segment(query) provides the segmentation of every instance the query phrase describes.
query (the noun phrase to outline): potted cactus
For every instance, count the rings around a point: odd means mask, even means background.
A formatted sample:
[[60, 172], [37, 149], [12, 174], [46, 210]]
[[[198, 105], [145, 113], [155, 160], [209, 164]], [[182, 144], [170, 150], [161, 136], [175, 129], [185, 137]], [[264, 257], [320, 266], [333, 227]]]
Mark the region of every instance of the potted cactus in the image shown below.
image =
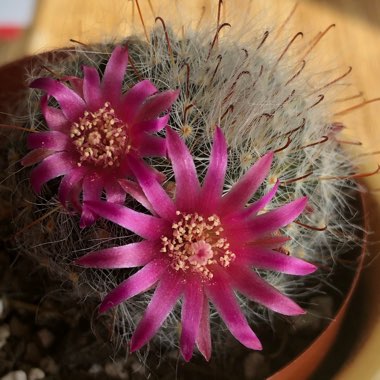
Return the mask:
[[[146, 37], [132, 36], [113, 44], [81, 45], [33, 57], [2, 69], [4, 79], [14, 69], [13, 84], [4, 89], [8, 107], [14, 87], [17, 98], [17, 115], [27, 115], [19, 121], [8, 117], [2, 123], [11, 133], [11, 148], [21, 160], [5, 181], [7, 201], [11, 188], [14, 230], [12, 243], [19, 253], [30, 255], [52, 273], [62, 288], [70, 291], [67, 303], [82, 300], [83, 316], [99, 307], [94, 328], [100, 341], [109, 341], [131, 356], [123, 364], [143, 362], [143, 374], [171, 378], [179, 360], [183, 378], [244, 377], [239, 361], [255, 363], [252, 378], [308, 378], [333, 340], [357, 279], [364, 243], [362, 210], [356, 178], [377, 173], [358, 173], [343, 149], [339, 135], [344, 125], [331, 118], [330, 108], [338, 79], [310, 86], [306, 57], [311, 53], [310, 43], [289, 55], [292, 45], [302, 34], [293, 34], [282, 47], [268, 31], [250, 31], [249, 43], [236, 37], [224, 38], [221, 33], [232, 25], [220, 22], [212, 33], [204, 31], [177, 33], [159, 16], [161, 27], [154, 28]], [[308, 316], [318, 316], [312, 324]], [[337, 323], [326, 322], [337, 317]], [[21, 73], [27, 69], [28, 79]]]

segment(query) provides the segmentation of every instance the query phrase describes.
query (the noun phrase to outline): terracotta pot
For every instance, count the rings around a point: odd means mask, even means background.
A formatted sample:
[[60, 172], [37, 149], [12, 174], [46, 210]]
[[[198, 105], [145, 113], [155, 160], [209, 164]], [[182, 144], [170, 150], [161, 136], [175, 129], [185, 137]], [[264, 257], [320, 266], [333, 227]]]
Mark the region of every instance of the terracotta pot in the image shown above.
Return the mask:
[[380, 294], [379, 290], [380, 282], [380, 261], [378, 257], [379, 248], [380, 225], [379, 221], [380, 211], [380, 206], [379, 197], [374, 195], [368, 194], [365, 198], [365, 208], [369, 222], [371, 234], [369, 236], [369, 246], [372, 254], [365, 260], [368, 264], [364, 267], [358, 290], [353, 301], [347, 317], [348, 327], [357, 330], [357, 339], [353, 341], [346, 341], [351, 347], [351, 353], [340, 370], [333, 379], [336, 380], [345, 380], [368, 379], [375, 380], [380, 378], [380, 363], [379, 359], [380, 337]]
[[[344, 300], [340, 306], [334, 318], [324, 331], [294, 360], [271, 376], [268, 380], [305, 380], [309, 378], [321, 364], [332, 346], [338, 333], [355, 289], [357, 287], [359, 276], [363, 266], [364, 255], [366, 248], [365, 244], [366, 240], [366, 235], [363, 239], [363, 244], [357, 256], [357, 268], [352, 278], [352, 282]], [[0, 103], [6, 110], [12, 109], [12, 105], [20, 99], [20, 95], [26, 89], [26, 75], [28, 68], [37, 61], [34, 57], [29, 57], [6, 65], [0, 68], [0, 84], [1, 88], [0, 97]], [[54, 56], [49, 53], [44, 53], [44, 62], [50, 59]], [[362, 218], [365, 220], [364, 230], [368, 231], [367, 218]], [[0, 123], [6, 123], [7, 121], [0, 116]], [[362, 200], [363, 214], [366, 215], [363, 199]], [[54, 59], [58, 58], [55, 51]]]
[[[360, 256], [358, 256], [357, 266], [354, 274], [350, 288], [345, 297], [334, 318], [321, 334], [316, 338], [308, 348], [293, 361], [269, 378], [268, 380], [307, 380], [312, 375], [328, 356], [338, 334], [358, 284], [360, 275], [363, 269], [363, 265], [366, 252], [367, 234], [365, 233], [363, 237], [363, 243], [361, 249]], [[368, 222], [366, 206], [366, 200], [361, 195], [361, 203], [363, 215], [364, 226], [364, 230], [368, 232]], [[339, 342], [336, 342], [337, 348], [339, 348]]]

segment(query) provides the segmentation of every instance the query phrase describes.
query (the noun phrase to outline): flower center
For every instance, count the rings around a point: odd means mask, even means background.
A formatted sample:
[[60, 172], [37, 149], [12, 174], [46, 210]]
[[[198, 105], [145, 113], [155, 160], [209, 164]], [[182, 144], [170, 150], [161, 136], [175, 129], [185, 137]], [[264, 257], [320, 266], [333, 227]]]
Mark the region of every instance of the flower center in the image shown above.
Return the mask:
[[128, 142], [127, 126], [115, 116], [115, 111], [107, 101], [102, 108], [95, 112], [85, 112], [83, 117], [80, 118], [78, 123], [73, 123], [70, 132], [70, 136], [76, 148], [80, 155], [78, 166], [81, 166], [84, 162], [105, 168], [114, 166], [118, 167], [124, 154], [130, 150], [130, 146]]
[[180, 218], [178, 221], [172, 224], [172, 237], [163, 236], [161, 239], [162, 245], [161, 251], [169, 256], [172, 260], [171, 267], [177, 271], [181, 270], [184, 272], [190, 271], [201, 274], [203, 278], [208, 280], [213, 278], [212, 266], [217, 264], [227, 268], [235, 259], [235, 254], [229, 250], [229, 244], [226, 238], [222, 237], [223, 228], [218, 215], [212, 215], [206, 218], [196, 213], [192, 214], [185, 214], [178, 211], [176, 213]]

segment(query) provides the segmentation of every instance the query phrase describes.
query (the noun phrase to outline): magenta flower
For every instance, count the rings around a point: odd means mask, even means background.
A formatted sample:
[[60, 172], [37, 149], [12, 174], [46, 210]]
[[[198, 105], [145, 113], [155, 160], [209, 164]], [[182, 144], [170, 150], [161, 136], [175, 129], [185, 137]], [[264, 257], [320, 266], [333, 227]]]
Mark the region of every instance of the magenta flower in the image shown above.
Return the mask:
[[[81, 226], [91, 224], [96, 217], [89, 210], [82, 208], [80, 198], [82, 192], [83, 201], [91, 201], [99, 199], [104, 189], [108, 201], [120, 203], [125, 199], [125, 192], [117, 181], [130, 174], [129, 163], [130, 156], [137, 160], [149, 156], [166, 156], [165, 140], [153, 134], [164, 128], [168, 124], [169, 115], [160, 116], [169, 109], [178, 96], [178, 91], [158, 92], [157, 88], [148, 80], [140, 81], [124, 94], [122, 92], [122, 83], [128, 63], [128, 52], [126, 47], [117, 46], [110, 57], [101, 81], [96, 67], [83, 67], [84, 78], [70, 77], [65, 78], [70, 82], [72, 89], [60, 81], [49, 78], [39, 78], [31, 83], [30, 87], [44, 90], [47, 94], [41, 98], [41, 109], [49, 130], [30, 134], [28, 140], [29, 147], [33, 149], [23, 160], [23, 164], [27, 166], [42, 161], [31, 173], [32, 188], [39, 193], [43, 184], [56, 177], [63, 176], [59, 188], [59, 199], [65, 206], [69, 202], [81, 213]], [[57, 100], [61, 108], [55, 108], [48, 105], [50, 95]]]
[[211, 355], [211, 342], [209, 320], [209, 299], [232, 334], [244, 345], [252, 349], [261, 350], [260, 341], [250, 327], [233, 292], [236, 291], [276, 312], [288, 315], [302, 314], [303, 310], [293, 301], [265, 282], [252, 268], [261, 268], [296, 275], [304, 275], [313, 272], [317, 267], [300, 259], [276, 251], [288, 239], [279, 233], [279, 229], [287, 225], [300, 215], [308, 201], [304, 196], [279, 208], [263, 213], [263, 209], [276, 194], [278, 183], [263, 197], [246, 208], [247, 203], [268, 174], [273, 157], [272, 153], [266, 154], [222, 197], [222, 193], [227, 163], [227, 148], [225, 139], [220, 129], [216, 129], [209, 167], [201, 187], [193, 160], [185, 144], [177, 134], [168, 128], [167, 133], [168, 154], [173, 166], [176, 186], [174, 201], [167, 193], [142, 162], [132, 158], [130, 165], [141, 187], [143, 193], [134, 188], [135, 196], [151, 211], [152, 215], [141, 213], [120, 205], [98, 201], [88, 202], [88, 207], [94, 212], [141, 236], [143, 241], [90, 253], [75, 262], [80, 265], [98, 268], [119, 268], [144, 267], [128, 278], [106, 296], [99, 309], [103, 312], [155, 286], [155, 292], [131, 339], [131, 351], [138, 350], [152, 338], [182, 296], [182, 331], [180, 341], [181, 352], [185, 360], [190, 360], [195, 343], [207, 361]]

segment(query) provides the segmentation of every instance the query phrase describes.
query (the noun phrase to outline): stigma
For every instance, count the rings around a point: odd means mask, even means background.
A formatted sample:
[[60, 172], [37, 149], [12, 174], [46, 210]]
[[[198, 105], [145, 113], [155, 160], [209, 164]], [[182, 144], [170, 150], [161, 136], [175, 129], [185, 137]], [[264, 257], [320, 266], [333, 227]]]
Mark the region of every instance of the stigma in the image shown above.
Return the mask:
[[209, 280], [213, 278], [213, 268], [217, 265], [224, 267], [228, 267], [235, 259], [235, 255], [229, 248], [230, 246], [227, 240], [223, 235], [223, 228], [220, 220], [217, 215], [213, 215], [206, 217], [199, 215], [198, 213], [188, 214], [177, 211], [178, 220], [172, 224], [172, 236], [161, 236], [161, 243], [162, 245], [161, 252], [168, 255], [171, 260], [171, 266], [174, 270], [178, 271], [198, 273], [204, 280]]

